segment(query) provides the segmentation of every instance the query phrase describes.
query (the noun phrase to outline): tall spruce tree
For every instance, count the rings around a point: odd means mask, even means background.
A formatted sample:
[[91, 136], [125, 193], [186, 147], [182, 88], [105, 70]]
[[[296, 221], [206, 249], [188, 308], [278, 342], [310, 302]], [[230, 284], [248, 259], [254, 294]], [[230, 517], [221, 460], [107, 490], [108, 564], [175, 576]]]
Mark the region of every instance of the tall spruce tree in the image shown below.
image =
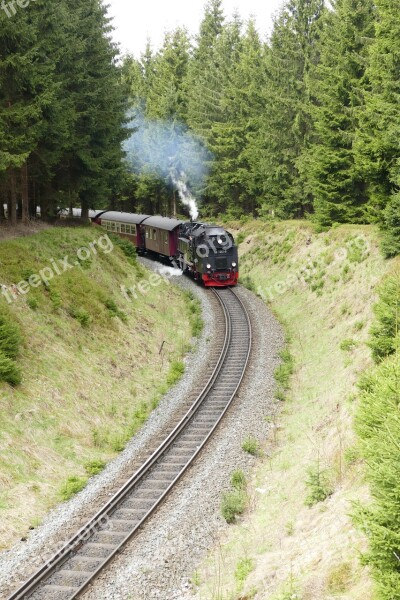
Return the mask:
[[400, 123], [399, 103], [400, 97], [400, 40], [399, 3], [386, 0], [375, 0], [376, 14], [375, 39], [371, 45], [367, 72], [368, 85], [365, 95], [365, 109], [360, 115], [360, 123], [356, 141], [356, 148], [358, 163], [368, 187], [370, 215], [373, 219], [382, 220], [382, 211], [389, 202], [392, 193], [396, 194], [400, 189], [400, 153], [399, 149]]
[[301, 166], [304, 178], [307, 180], [309, 192], [314, 196], [314, 205], [317, 221], [323, 225], [330, 225], [334, 222], [367, 222], [366, 206], [368, 198], [364, 181], [356, 163], [354, 148], [354, 144], [360, 113], [364, 110], [362, 93], [365, 82], [365, 72], [369, 40], [373, 34], [374, 24], [374, 7], [373, 0], [336, 0], [333, 11], [325, 13], [325, 20], [320, 42], [320, 55], [318, 64], [311, 69], [309, 82], [312, 102], [311, 113], [314, 129], [313, 138], [303, 154]]
[[223, 66], [217, 62], [217, 42], [223, 30], [224, 18], [222, 7], [222, 0], [210, 0], [205, 8], [205, 12], [196, 41], [197, 45], [189, 68], [187, 84], [188, 88], [188, 115], [187, 120], [190, 127], [205, 140], [209, 138], [211, 126], [216, 121], [224, 117], [221, 105], [221, 83], [219, 77]]
[[324, 12], [324, 0], [289, 0], [282, 9], [275, 21], [271, 37], [269, 50], [266, 54], [266, 66], [267, 78], [264, 90], [266, 107], [259, 138], [259, 150], [264, 155], [260, 166], [264, 179], [264, 201], [262, 211], [284, 217], [303, 216], [311, 207], [299, 170], [299, 162], [310, 135], [308, 75], [311, 65], [316, 59], [315, 55], [319, 32], [319, 22]]
[[[254, 213], [257, 198], [260, 193], [261, 183], [254, 155], [253, 141], [259, 129], [261, 115], [264, 108], [262, 92], [264, 74], [262, 45], [253, 21], [249, 22], [245, 35], [241, 36], [240, 23], [235, 20], [231, 26], [234, 35], [231, 34], [231, 50], [222, 62], [225, 67], [225, 82], [222, 88], [223, 92], [222, 101], [224, 120], [216, 121], [212, 126], [212, 136], [210, 142], [210, 147], [214, 154], [214, 162], [209, 181], [209, 194], [217, 200], [217, 209], [222, 212], [228, 210], [235, 215]], [[221, 43], [225, 36], [221, 35]], [[226, 28], [227, 34], [230, 28]]]

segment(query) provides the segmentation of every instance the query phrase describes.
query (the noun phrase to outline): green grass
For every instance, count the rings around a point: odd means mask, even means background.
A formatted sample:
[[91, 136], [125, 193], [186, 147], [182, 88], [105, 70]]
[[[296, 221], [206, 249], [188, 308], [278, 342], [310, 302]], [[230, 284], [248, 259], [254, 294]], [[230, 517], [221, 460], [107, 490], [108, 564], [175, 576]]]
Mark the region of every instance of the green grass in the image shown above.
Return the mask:
[[83, 477], [75, 476], [69, 476], [62, 486], [60, 492], [60, 496], [63, 501], [67, 501], [68, 500], [78, 493], [85, 487], [87, 482], [87, 478]]
[[[341, 226], [317, 233], [307, 222], [266, 223], [253, 221], [244, 225], [231, 223], [231, 232], [251, 241], [241, 245], [241, 278], [246, 286], [255, 288], [284, 326], [288, 339], [276, 374], [277, 385], [276, 398], [288, 400], [275, 406], [281, 413], [264, 415], [277, 424], [268, 440], [260, 440], [265, 454], [249, 480], [246, 491], [251, 500], [243, 518], [233, 523], [223, 540], [217, 540], [214, 548], [199, 570], [202, 583], [199, 593], [204, 600], [211, 600], [216, 589], [221, 598], [237, 598], [236, 564], [244, 556], [257, 562], [257, 569], [245, 583], [240, 597], [251, 597], [253, 585], [261, 596], [283, 599], [302, 598], [302, 590], [317, 590], [318, 597], [330, 598], [328, 583], [333, 569], [346, 562], [358, 576], [346, 582], [346, 592], [340, 592], [342, 600], [373, 600], [372, 587], [368, 572], [358, 561], [365, 541], [349, 536], [355, 530], [350, 518], [350, 505], [365, 489], [361, 462], [353, 450], [352, 416], [357, 402], [346, 400], [353, 394], [360, 373], [371, 360], [366, 344], [371, 323], [375, 289], [388, 267], [380, 254], [377, 232], [372, 226]], [[308, 485], [310, 466], [314, 466], [318, 457], [323, 468]], [[293, 548], [297, 548], [295, 562], [297, 581], [290, 583]], [[360, 235], [367, 240], [366, 250], [360, 242], [361, 251], [353, 251], [354, 242]], [[313, 490], [313, 506], [306, 506], [306, 499]], [[333, 523], [340, 525], [326, 537]], [[267, 337], [262, 343], [274, 343]]]
[[242, 443], [242, 449], [246, 452], [254, 456], [255, 456], [259, 453], [260, 445], [259, 441], [254, 437], [252, 436], [247, 437]]
[[0, 479], [8, 494], [7, 508], [0, 504], [0, 518], [5, 525], [0, 534], [0, 548], [6, 548], [25, 533], [34, 518], [43, 518], [47, 510], [60, 500], [61, 486], [66, 499], [75, 482], [65, 483], [66, 473], [72, 473], [80, 481], [95, 473], [124, 448], [127, 442], [143, 425], [166, 391], [182, 376], [184, 359], [193, 330], [200, 332], [202, 326], [200, 309], [196, 298], [188, 298], [166, 281], [157, 286], [148, 285], [146, 294], [127, 300], [120, 291], [122, 285], [128, 288], [140, 281], [147, 282], [151, 275], [138, 264], [131, 247], [117, 242], [111, 253], [99, 252], [75, 266], [73, 258], [79, 250], [105, 234], [97, 227], [48, 229], [37, 235], [0, 242], [0, 282], [8, 286], [27, 280], [47, 266], [68, 256], [74, 266], [44, 285], [33, 288], [10, 304], [0, 294], [0, 316], [6, 318], [7, 328], [0, 339], [11, 358], [0, 356], [0, 371], [9, 382], [0, 382], [0, 443], [2, 447]]

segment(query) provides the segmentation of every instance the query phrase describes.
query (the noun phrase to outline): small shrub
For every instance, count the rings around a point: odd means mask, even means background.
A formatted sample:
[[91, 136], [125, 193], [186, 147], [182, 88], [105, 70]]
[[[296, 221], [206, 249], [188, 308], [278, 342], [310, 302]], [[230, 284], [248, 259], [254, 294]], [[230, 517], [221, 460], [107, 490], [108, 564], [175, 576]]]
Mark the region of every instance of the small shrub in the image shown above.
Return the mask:
[[355, 348], [357, 344], [355, 340], [351, 339], [344, 339], [340, 344], [340, 348], [342, 351], [349, 352]]
[[126, 443], [127, 440], [122, 436], [120, 435], [121, 436], [116, 436], [111, 439], [110, 441], [110, 445], [111, 449], [115, 452], [121, 452], [125, 449]]
[[318, 503], [323, 501], [330, 496], [332, 492], [326, 470], [321, 470], [319, 463], [315, 466], [313, 466], [308, 469], [308, 478], [306, 481], [306, 485], [309, 491], [304, 503], [310, 507]]
[[391, 197], [384, 211], [384, 223], [382, 228], [384, 232], [384, 237], [382, 243], [382, 250], [386, 259], [395, 256], [400, 253], [400, 194], [398, 193]]
[[62, 300], [60, 295], [57, 291], [50, 287], [49, 289], [48, 287], [49, 297], [51, 301], [54, 309], [55, 310], [59, 309], [62, 305]]
[[251, 291], [255, 293], [257, 293], [257, 289], [255, 283], [252, 278], [248, 275], [247, 275], [240, 277], [240, 281], [242, 285]]
[[294, 362], [293, 357], [287, 347], [281, 351], [279, 355], [282, 361], [280, 365], [275, 369], [274, 373], [274, 377], [276, 381], [281, 387], [284, 391], [285, 390], [289, 389], [290, 378], [293, 373], [294, 369]]
[[77, 320], [82, 326], [83, 327], [88, 327], [91, 321], [91, 318], [89, 314], [85, 309], [81, 308], [70, 307], [69, 311], [68, 311], [71, 317]]
[[87, 478], [83, 477], [74, 476], [70, 476], [65, 482], [61, 488], [60, 493], [61, 497], [65, 502], [71, 498], [76, 494], [80, 492], [85, 486], [87, 482]]
[[228, 524], [235, 522], [236, 516], [241, 514], [244, 512], [246, 504], [246, 494], [241, 490], [232, 490], [232, 491], [225, 493], [222, 498], [221, 507], [221, 511], [222, 515]]
[[231, 486], [237, 490], [245, 490], [247, 485], [246, 477], [243, 471], [241, 470], [237, 470], [232, 473], [231, 478]]
[[36, 311], [39, 305], [39, 304], [35, 297], [28, 297], [27, 302], [28, 307], [32, 310]]
[[5, 382], [14, 387], [20, 384], [22, 380], [22, 376], [20, 370], [14, 361], [6, 356], [1, 350], [0, 353], [0, 381]]
[[178, 382], [181, 378], [184, 373], [185, 367], [183, 362], [181, 361], [175, 361], [171, 364], [167, 377], [167, 383], [170, 387], [171, 386]]
[[239, 245], [245, 240], [246, 236], [244, 232], [240, 232], [236, 237], [236, 245]]
[[18, 356], [19, 350], [22, 340], [19, 329], [9, 318], [4, 315], [0, 315], [0, 350], [6, 357], [10, 359], [14, 359]]
[[358, 332], [362, 330], [364, 328], [365, 324], [366, 323], [362, 320], [358, 320], [360, 321], [355, 322], [353, 326], [354, 331]]
[[111, 317], [117, 317], [121, 319], [121, 321], [125, 322], [127, 321], [127, 317], [125, 313], [120, 309], [119, 308], [113, 299], [107, 299], [103, 302], [105, 306], [109, 312]]
[[86, 471], [89, 476], [93, 476], [99, 474], [104, 468], [106, 466], [106, 462], [101, 460], [93, 460], [86, 463], [85, 463], [84, 467]]
[[243, 584], [246, 579], [250, 573], [254, 570], [254, 561], [249, 558], [244, 558], [239, 560], [236, 566], [234, 576], [236, 580], [239, 584]]
[[374, 308], [375, 320], [371, 328], [369, 345], [372, 350], [372, 354], [375, 362], [379, 362], [391, 354], [395, 352], [399, 342], [400, 314], [400, 278], [398, 274], [389, 276], [385, 279], [379, 290], [379, 299]]
[[259, 444], [258, 440], [254, 437], [250, 436], [243, 441], [242, 445], [242, 449], [246, 452], [250, 454], [256, 456], [259, 452]]

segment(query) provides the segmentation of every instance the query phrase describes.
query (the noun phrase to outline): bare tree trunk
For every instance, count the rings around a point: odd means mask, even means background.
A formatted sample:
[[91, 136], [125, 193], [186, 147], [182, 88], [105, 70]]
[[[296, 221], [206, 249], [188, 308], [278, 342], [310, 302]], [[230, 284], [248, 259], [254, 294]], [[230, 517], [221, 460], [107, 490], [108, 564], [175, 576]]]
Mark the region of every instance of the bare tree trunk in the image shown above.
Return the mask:
[[22, 208], [22, 223], [27, 225], [29, 218], [29, 193], [28, 170], [28, 162], [26, 162], [21, 169], [21, 186]]
[[88, 203], [86, 198], [83, 198], [81, 204], [81, 219], [87, 221], [89, 218], [89, 208]]
[[17, 195], [16, 180], [16, 176], [13, 168], [10, 173], [10, 192], [9, 215], [9, 221], [10, 225], [15, 227], [17, 224]]

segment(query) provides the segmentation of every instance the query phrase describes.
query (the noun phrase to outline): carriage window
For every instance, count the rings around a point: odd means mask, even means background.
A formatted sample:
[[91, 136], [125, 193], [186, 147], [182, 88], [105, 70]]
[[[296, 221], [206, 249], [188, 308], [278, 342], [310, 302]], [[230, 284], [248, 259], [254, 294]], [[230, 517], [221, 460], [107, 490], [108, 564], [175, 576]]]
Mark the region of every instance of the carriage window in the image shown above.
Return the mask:
[[168, 244], [168, 235], [165, 231], [164, 236], [164, 243], [167, 244]]
[[147, 229], [145, 229], [146, 238], [149, 238], [149, 233]]
[[116, 231], [119, 232], [121, 231], [121, 227], [120, 223], [116, 223]]
[[116, 224], [117, 223], [113, 222], [111, 224], [111, 231], [116, 231]]
[[157, 233], [156, 229], [153, 229], [153, 237], [154, 235], [153, 239], [156, 240], [157, 240]]
[[121, 233], [125, 233], [126, 232], [126, 228], [125, 224], [121, 224]]

